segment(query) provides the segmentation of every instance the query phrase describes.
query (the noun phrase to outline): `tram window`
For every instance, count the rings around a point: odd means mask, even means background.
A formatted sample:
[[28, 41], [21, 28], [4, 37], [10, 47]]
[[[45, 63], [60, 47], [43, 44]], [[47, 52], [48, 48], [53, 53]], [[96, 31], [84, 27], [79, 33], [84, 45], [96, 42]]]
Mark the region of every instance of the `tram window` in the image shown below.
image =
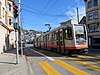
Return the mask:
[[61, 40], [60, 42], [61, 46], [63, 46], [63, 42]]
[[72, 31], [71, 27], [69, 27], [65, 29], [65, 39], [68, 40], [72, 40]]
[[52, 32], [51, 36], [51, 40], [52, 42], [54, 38], [52, 37], [54, 37]]
[[58, 33], [56, 33], [56, 40], [58, 40]]
[[48, 42], [49, 40], [49, 33], [48, 35]]
[[60, 40], [62, 40], [62, 31], [60, 31]]
[[56, 39], [56, 33], [54, 33], [54, 42]]

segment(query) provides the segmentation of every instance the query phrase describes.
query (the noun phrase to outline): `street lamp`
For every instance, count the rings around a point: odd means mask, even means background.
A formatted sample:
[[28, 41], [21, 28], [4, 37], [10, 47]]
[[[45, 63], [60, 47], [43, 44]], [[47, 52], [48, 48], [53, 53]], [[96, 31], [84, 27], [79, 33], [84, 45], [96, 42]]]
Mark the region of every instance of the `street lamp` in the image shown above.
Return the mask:
[[52, 30], [51, 29], [51, 28], [50, 24], [45, 24], [45, 26], [46, 26], [50, 29], [48, 31]]

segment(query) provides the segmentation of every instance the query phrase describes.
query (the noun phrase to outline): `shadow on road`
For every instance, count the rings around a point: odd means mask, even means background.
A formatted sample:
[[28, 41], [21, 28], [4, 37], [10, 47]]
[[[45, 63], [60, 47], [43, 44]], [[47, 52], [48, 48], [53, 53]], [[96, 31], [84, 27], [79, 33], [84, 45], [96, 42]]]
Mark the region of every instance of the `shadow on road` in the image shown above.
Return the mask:
[[66, 56], [64, 54], [53, 52], [46, 50], [38, 49], [31, 47], [29, 48], [25, 48], [24, 52], [25, 50], [25, 55], [31, 57], [44, 57], [44, 56], [39, 54], [34, 51], [36, 51], [50, 57], [59, 57]]
[[0, 62], [0, 63], [7, 64], [14, 64], [15, 65], [17, 63], [7, 62]]

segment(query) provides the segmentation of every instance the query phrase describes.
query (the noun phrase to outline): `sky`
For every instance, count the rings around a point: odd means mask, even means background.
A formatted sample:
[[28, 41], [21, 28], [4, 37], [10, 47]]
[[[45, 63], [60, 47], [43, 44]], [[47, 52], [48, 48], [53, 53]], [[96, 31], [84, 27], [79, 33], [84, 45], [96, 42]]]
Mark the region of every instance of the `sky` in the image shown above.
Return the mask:
[[[76, 9], [78, 6], [79, 10], [79, 14], [80, 18], [79, 16], [80, 20], [84, 15], [85, 17], [85, 5], [84, 0], [21, 0], [21, 22], [23, 29], [28, 29], [28, 30], [32, 29], [33, 31], [33, 29], [39, 31], [47, 31], [48, 29], [48, 27], [44, 25], [46, 24], [50, 24], [50, 25], [52, 28], [53, 29], [61, 25], [59, 24], [62, 22], [64, 22], [70, 19], [76, 19], [76, 13], [77, 9]], [[16, 5], [18, 2], [18, 0], [16, 0]]]

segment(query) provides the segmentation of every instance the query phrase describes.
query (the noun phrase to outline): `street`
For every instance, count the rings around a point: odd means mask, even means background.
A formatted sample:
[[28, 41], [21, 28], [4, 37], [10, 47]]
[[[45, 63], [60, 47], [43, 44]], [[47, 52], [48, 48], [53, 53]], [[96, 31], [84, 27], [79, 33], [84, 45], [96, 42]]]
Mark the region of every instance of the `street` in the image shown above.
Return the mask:
[[53, 52], [39, 49], [37, 49], [30, 47], [28, 47], [24, 49], [26, 57], [26, 59], [29, 63], [31, 67], [32, 71], [34, 74], [35, 75], [99, 75], [100, 71], [100, 56], [96, 55], [98, 56], [82, 55], [78, 55], [77, 57], [73, 56], [74, 57], [69, 57], [66, 55], [65, 55], [58, 53]]

